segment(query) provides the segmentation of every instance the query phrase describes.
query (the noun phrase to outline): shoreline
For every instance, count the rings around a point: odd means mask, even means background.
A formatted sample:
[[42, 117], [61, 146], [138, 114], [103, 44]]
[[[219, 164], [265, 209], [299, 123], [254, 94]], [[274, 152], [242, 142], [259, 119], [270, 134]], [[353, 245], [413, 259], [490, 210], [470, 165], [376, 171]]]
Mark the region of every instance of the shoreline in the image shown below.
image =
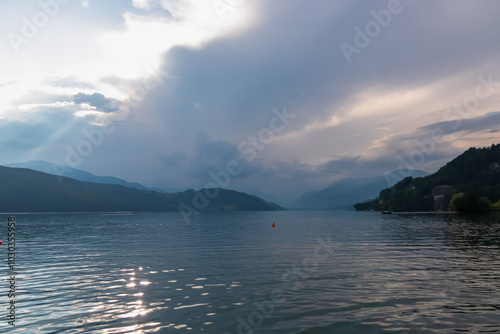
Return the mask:
[[491, 213], [500, 212], [500, 211], [496, 211], [476, 212], [467, 212], [447, 211], [430, 211], [424, 212], [426, 211], [422, 211], [418, 212], [392, 212], [392, 214], [486, 214]]
[[392, 214], [456, 214], [460, 212], [455, 211], [420, 211], [418, 212], [392, 212]]

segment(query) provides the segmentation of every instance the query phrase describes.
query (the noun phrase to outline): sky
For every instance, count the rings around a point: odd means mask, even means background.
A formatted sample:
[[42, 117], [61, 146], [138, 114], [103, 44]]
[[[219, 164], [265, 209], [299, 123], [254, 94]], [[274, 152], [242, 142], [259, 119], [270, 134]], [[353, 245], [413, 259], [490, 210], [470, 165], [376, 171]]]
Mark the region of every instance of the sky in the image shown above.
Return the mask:
[[378, 176], [402, 168], [433, 172], [471, 146], [481, 147], [500, 142], [500, 20], [500, 4], [497, 0], [397, 1], [314, 0], [123, 0], [109, 1], [85, 0], [0, 1], [0, 165], [40, 159], [169, 190], [197, 189], [215, 185], [289, 202], [313, 189], [320, 189], [341, 178]]

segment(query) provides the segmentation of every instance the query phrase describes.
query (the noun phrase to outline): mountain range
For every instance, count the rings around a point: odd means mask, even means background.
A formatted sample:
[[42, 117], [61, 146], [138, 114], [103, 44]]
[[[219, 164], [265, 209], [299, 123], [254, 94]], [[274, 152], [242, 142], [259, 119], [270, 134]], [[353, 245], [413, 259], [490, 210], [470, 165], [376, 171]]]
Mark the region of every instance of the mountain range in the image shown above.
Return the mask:
[[420, 170], [397, 170], [382, 176], [359, 178], [360, 179], [351, 178], [341, 179], [318, 191], [314, 190], [308, 192], [298, 199], [290, 204], [288, 208], [302, 210], [342, 210], [344, 209], [353, 210], [353, 205], [359, 202], [374, 198], [384, 189], [395, 184], [406, 176], [420, 177], [428, 175], [428, 173]]
[[455, 194], [473, 194], [473, 197], [484, 197], [488, 202], [493, 203], [500, 200], [500, 144], [484, 148], [471, 148], [466, 151], [442, 167], [434, 174], [418, 178], [407, 177], [393, 186], [382, 190], [374, 200], [359, 203], [355, 206], [357, 210], [374, 210], [405, 211], [449, 211], [451, 200]]
[[62, 176], [81, 181], [106, 184], [111, 184], [122, 185], [126, 187], [131, 188], [161, 192], [178, 192], [178, 189], [163, 189], [151, 187], [147, 187], [137, 182], [129, 182], [116, 177], [106, 176], [98, 176], [86, 171], [73, 168], [56, 163], [38, 160], [31, 160], [26, 162], [20, 163], [5, 164], [6, 167], [26, 168], [58, 176]]
[[[182, 192], [167, 192], [162, 189], [147, 187], [138, 183], [126, 181], [115, 177], [97, 176], [85, 171], [43, 161], [30, 161], [0, 167], [0, 212], [80, 212], [125, 211], [178, 211], [181, 207], [204, 211], [226, 211], [230, 210], [261, 211], [285, 210], [280, 206], [257, 196], [232, 190], [218, 189], [187, 190]], [[313, 190], [306, 193], [287, 207], [292, 209], [307, 210], [331, 210], [352, 209], [353, 204], [357, 210], [425, 211], [440, 210], [448, 210], [451, 197], [458, 192], [473, 192], [492, 201], [498, 201], [500, 197], [500, 145], [493, 145], [487, 148], [471, 148], [444, 166], [432, 175], [420, 170], [398, 170], [382, 176], [359, 178], [348, 178], [337, 181], [318, 191]]]
[[17, 168], [0, 166], [0, 212], [102, 212], [125, 211], [173, 211], [186, 210], [190, 212], [207, 211], [269, 211], [284, 210], [280, 206], [267, 202], [261, 198], [232, 190], [220, 189], [203, 189], [199, 191], [190, 190], [176, 193], [162, 193], [150, 190], [137, 189], [117, 184], [106, 184], [81, 181], [63, 176], [56, 177], [50, 174], [24, 168]]
[[[429, 175], [425, 172], [416, 170], [411, 171], [405, 170], [398, 170], [383, 176], [359, 178], [348, 178], [337, 181], [318, 191], [314, 190], [308, 192], [298, 199], [287, 206], [288, 208], [302, 210], [352, 210], [355, 203], [364, 201], [377, 196], [380, 191], [388, 186], [392, 186], [403, 178], [403, 176], [411, 175], [415, 177]], [[33, 160], [25, 162], [9, 164], [5, 167], [27, 169], [57, 176], [56, 178], [52, 177], [52, 181], [56, 180], [60, 183], [67, 178], [79, 181], [105, 185], [113, 185], [122, 186], [129, 189], [142, 190], [147, 192], [166, 193], [164, 197], [175, 202], [175, 206], [188, 201], [187, 197], [194, 197], [194, 190], [189, 190], [181, 192], [175, 189], [163, 189], [148, 187], [136, 182], [129, 182], [116, 177], [95, 175], [87, 171], [76, 169], [53, 162]], [[272, 209], [280, 210], [284, 208], [276, 203], [282, 203], [266, 194], [255, 192], [246, 199], [253, 198], [248, 204], [244, 204], [243, 198], [238, 195], [239, 206], [227, 199], [224, 194], [244, 194], [237, 192], [232, 193], [228, 190], [221, 189], [221, 193], [211, 203], [212, 207], [207, 209], [214, 209], [214, 205], [220, 208], [244, 210], [255, 208], [267, 210]], [[173, 210], [173, 207], [144, 204], [140, 206], [130, 204], [124, 205], [122, 209], [130, 207], [132, 211], [137, 210]], [[96, 203], [93, 210], [91, 204], [83, 205], [78, 211], [97, 211], [106, 210], [105, 205]], [[110, 198], [103, 202], [109, 201], [114, 202], [113, 208], [123, 199], [121, 195], [114, 199]], [[263, 207], [256, 205], [255, 198], [266, 203]], [[74, 211], [78, 207], [67, 202], [67, 208], [73, 208], [69, 211]], [[137, 196], [142, 198], [145, 194], [136, 194], [131, 197]], [[44, 211], [42, 207], [37, 207], [37, 211]], [[86, 191], [80, 190], [82, 197]], [[57, 207], [49, 209], [57, 211]], [[116, 193], [117, 189], [110, 191]], [[226, 203], [220, 201], [224, 198]], [[142, 202], [138, 197], [138, 203]], [[54, 189], [59, 187], [48, 187]]]

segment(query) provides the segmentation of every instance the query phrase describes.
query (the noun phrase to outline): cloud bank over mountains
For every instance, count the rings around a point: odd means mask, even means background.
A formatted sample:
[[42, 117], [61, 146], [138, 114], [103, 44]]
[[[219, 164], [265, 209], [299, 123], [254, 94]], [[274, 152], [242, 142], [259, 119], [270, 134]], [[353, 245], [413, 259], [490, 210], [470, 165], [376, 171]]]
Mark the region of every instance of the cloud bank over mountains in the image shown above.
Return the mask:
[[[343, 177], [376, 176], [395, 169], [412, 167], [432, 172], [470, 146], [486, 146], [499, 140], [500, 66], [497, 61], [500, 45], [497, 41], [499, 2], [492, 0], [481, 1], [481, 6], [464, 0], [425, 2], [408, 1], [305, 1], [301, 0], [251, 1], [139, 0], [108, 3], [46, 0], [49, 10], [35, 1], [1, 4], [2, 35], [16, 34], [27, 40], [15, 49], [8, 37], [0, 41], [3, 50], [0, 83], [0, 118], [2, 164], [36, 159], [66, 163], [69, 149], [80, 154], [79, 167], [101, 175], [113, 175], [152, 186], [177, 188], [202, 187], [211, 180], [210, 173], [225, 170], [229, 161], [238, 161], [242, 170], [227, 187], [243, 191], [260, 191], [291, 200], [311, 188], [319, 189]], [[295, 116], [278, 123], [275, 110]], [[33, 37], [23, 36], [32, 24], [37, 30]]]

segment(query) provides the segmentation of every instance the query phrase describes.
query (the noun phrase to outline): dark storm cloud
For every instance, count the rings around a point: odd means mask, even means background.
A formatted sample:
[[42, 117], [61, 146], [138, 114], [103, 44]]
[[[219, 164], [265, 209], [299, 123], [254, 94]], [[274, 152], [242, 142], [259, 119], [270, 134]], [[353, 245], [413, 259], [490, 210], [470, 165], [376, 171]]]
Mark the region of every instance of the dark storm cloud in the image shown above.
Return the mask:
[[234, 144], [220, 140], [210, 140], [206, 134], [202, 133], [197, 136], [195, 156], [189, 163], [188, 172], [191, 177], [204, 179], [208, 177], [209, 173], [212, 171], [224, 170], [228, 162], [232, 160], [238, 159], [239, 155], [236, 147]]
[[[194, 166], [182, 170], [193, 179], [205, 180], [210, 170], [221, 169], [227, 159], [238, 159], [237, 144], [249, 135], [256, 133], [268, 122], [273, 108], [285, 106], [299, 115], [284, 132], [299, 131], [308, 124], [327, 120], [343, 108], [348, 109], [359, 102], [354, 96], [366, 89], [389, 91], [393, 89], [415, 89], [464, 72], [477, 71], [477, 76], [496, 62], [494, 55], [500, 53], [500, 43], [492, 43], [500, 26], [495, 13], [500, 12], [500, 2], [486, 1], [487, 8], [465, 1], [439, 1], [431, 2], [401, 1], [402, 11], [397, 15], [393, 15], [389, 24], [358, 54], [354, 54], [349, 65], [339, 46], [341, 42], [354, 43], [356, 25], [364, 30], [366, 24], [374, 20], [373, 14], [387, 9], [388, 1], [351, 1], [347, 2], [278, 0], [271, 2], [259, 2], [259, 24], [245, 31], [212, 41], [201, 48], [193, 49], [179, 47], [165, 54], [162, 71], [170, 75], [165, 85], [150, 94], [144, 104], [148, 112], [162, 120], [168, 132], [180, 138], [194, 138], [205, 132], [211, 140], [197, 138], [195, 145], [196, 154], [187, 160], [183, 154], [173, 155], [164, 161], [171, 166]], [[336, 176], [352, 176], [379, 175], [396, 169], [416, 150], [420, 150], [417, 141], [422, 142], [433, 135], [426, 129], [408, 128], [404, 134], [383, 139], [380, 147], [371, 151], [332, 157], [329, 162], [316, 166], [307, 161], [297, 162], [276, 161], [264, 151], [258, 159], [247, 165], [237, 181], [243, 184], [248, 180], [253, 180], [253, 188], [273, 187], [278, 188], [294, 183], [298, 192], [307, 190], [307, 181], [311, 187]], [[460, 152], [451, 142], [439, 143], [417, 168], [431, 169]], [[345, 152], [351, 152], [348, 138], [336, 138], [334, 132], [344, 133], [332, 128], [334, 143], [343, 143]], [[311, 149], [318, 150], [319, 144], [311, 142]], [[405, 110], [400, 110], [396, 117], [404, 117]], [[471, 83], [460, 83], [468, 89]], [[365, 128], [368, 133], [375, 129]]]
[[[273, 108], [285, 105], [300, 103], [301, 98], [313, 98], [317, 94], [316, 90], [325, 90], [324, 83], [331, 81], [336, 58], [340, 61], [335, 44], [325, 43], [318, 37], [308, 41], [318, 30], [322, 30], [326, 37], [327, 32], [334, 29], [331, 18], [312, 19], [327, 7], [332, 11], [337, 5], [325, 3], [321, 6], [310, 6], [300, 30], [295, 29], [297, 23], [293, 14], [295, 10], [299, 12], [304, 5], [294, 1], [287, 5], [286, 9], [270, 6], [262, 25], [235, 37], [223, 38], [208, 44], [202, 49], [177, 48], [166, 55], [164, 71], [177, 78], [168, 85], [170, 94], [159, 91], [154, 93], [158, 104], [160, 104], [170, 112], [164, 114], [172, 124], [185, 124], [189, 126], [201, 124], [215, 130], [221, 129], [225, 132], [234, 133], [258, 127], [260, 122]], [[204, 107], [204, 113], [194, 110], [195, 102]], [[336, 95], [341, 96], [342, 92], [328, 91], [332, 98]]]
[[160, 160], [164, 162], [168, 167], [175, 168], [181, 166], [185, 162], [186, 162], [188, 158], [186, 154], [182, 152], [176, 150], [173, 154], [166, 157], [160, 158]]
[[[361, 49], [361, 54], [353, 56], [353, 62], [347, 67], [349, 72], [355, 75], [356, 82], [377, 82], [381, 85], [391, 85], [398, 84], [410, 86], [435, 80], [458, 73], [473, 66], [487, 64], [493, 60], [492, 55], [500, 51], [500, 44], [492, 43], [498, 24], [495, 12], [500, 10], [500, 3], [493, 1], [484, 1], [484, 6], [478, 6], [466, 1], [437, 1], [429, 2], [401, 0], [402, 13], [393, 16], [387, 27], [383, 27], [377, 36], [370, 38], [366, 47]], [[357, 15], [351, 15], [344, 19], [336, 37], [343, 41], [353, 44], [356, 33], [352, 27], [356, 26], [364, 30], [369, 22], [375, 21], [371, 11], [378, 12], [387, 9], [387, 1], [360, 2], [356, 1], [351, 4], [352, 9], [364, 2]]]
[[[203, 182], [209, 179], [211, 172], [217, 172], [226, 169], [228, 162], [235, 161], [243, 165], [244, 159], [241, 157], [235, 144], [226, 141], [218, 140], [211, 140], [206, 133], [202, 133], [197, 136], [194, 154], [190, 155], [177, 151], [173, 154], [160, 159], [164, 163], [169, 167], [184, 170], [188, 176]], [[238, 178], [247, 176], [254, 168], [245, 168], [244, 173], [239, 173]]]
[[261, 186], [266, 183], [272, 187], [277, 183], [281, 183], [283, 188], [288, 188], [285, 184], [293, 184], [293, 187], [309, 182], [311, 178], [315, 178], [315, 173], [312, 173], [313, 167], [309, 165], [296, 162], [284, 162], [273, 160], [265, 160], [257, 158], [249, 162], [246, 158], [239, 153], [237, 146], [229, 142], [218, 140], [210, 140], [206, 134], [200, 134], [197, 138], [196, 145], [196, 149], [193, 155], [189, 156], [180, 152], [176, 152], [171, 155], [161, 159], [168, 167], [183, 170], [193, 179], [194, 185], [201, 187], [214, 179], [212, 175], [226, 170], [229, 162], [237, 162], [239, 168], [239, 172], [231, 178], [231, 182], [227, 187], [232, 188], [244, 185], [250, 186], [255, 185]]
[[[383, 10], [388, 6], [386, 1], [335, 3], [329, 1], [309, 2], [291, 0], [261, 3], [262, 11], [259, 25], [237, 35], [216, 40], [199, 49], [178, 48], [165, 55], [164, 70], [177, 79], [169, 81], [168, 90], [153, 93], [154, 104], [162, 107], [155, 112], [164, 116], [166, 126], [175, 124], [173, 131], [183, 132], [187, 127], [191, 135], [204, 131], [212, 136], [216, 133], [234, 134], [256, 127], [272, 108], [287, 105], [299, 108], [307, 106], [302, 112], [307, 113], [293, 126], [297, 128], [314, 120], [327, 119], [335, 109], [351, 104], [350, 95], [370, 86], [385, 87], [417, 87], [463, 71], [471, 66], [479, 66], [493, 60], [492, 55], [500, 53], [500, 43], [491, 43], [499, 24], [493, 10], [487, 11], [469, 2], [458, 1], [448, 7], [445, 2], [417, 2], [401, 1], [404, 10], [371, 42], [351, 64], [347, 63], [339, 47], [342, 40], [352, 43], [355, 36], [354, 26], [362, 26], [373, 19], [369, 12]], [[487, 3], [500, 11], [500, 3], [492, 2]], [[195, 109], [194, 104], [202, 106], [204, 112]]]

